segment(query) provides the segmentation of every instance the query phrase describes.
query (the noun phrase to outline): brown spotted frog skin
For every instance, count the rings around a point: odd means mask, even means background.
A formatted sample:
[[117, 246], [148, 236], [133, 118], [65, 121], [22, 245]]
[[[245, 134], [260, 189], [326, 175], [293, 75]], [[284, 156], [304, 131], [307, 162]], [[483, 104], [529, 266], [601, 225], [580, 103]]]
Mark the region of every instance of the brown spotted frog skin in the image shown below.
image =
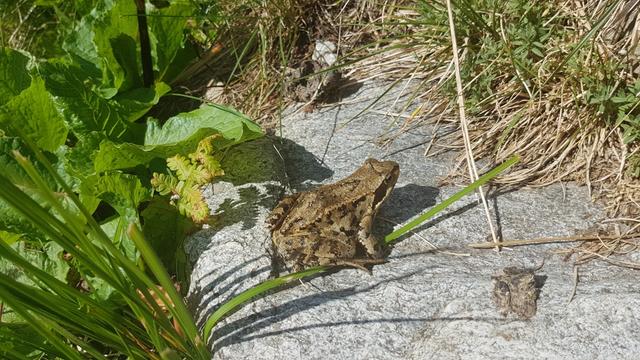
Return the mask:
[[273, 209], [267, 221], [271, 231], [272, 242], [276, 255], [295, 271], [311, 266], [326, 265], [345, 265], [367, 270], [364, 265], [384, 262], [381, 244], [371, 233], [373, 221], [381, 205], [387, 198], [395, 185], [399, 175], [399, 165], [392, 161], [380, 161], [370, 158], [365, 161], [363, 165], [348, 177], [333, 184], [324, 185], [310, 191], [302, 192], [287, 196]]

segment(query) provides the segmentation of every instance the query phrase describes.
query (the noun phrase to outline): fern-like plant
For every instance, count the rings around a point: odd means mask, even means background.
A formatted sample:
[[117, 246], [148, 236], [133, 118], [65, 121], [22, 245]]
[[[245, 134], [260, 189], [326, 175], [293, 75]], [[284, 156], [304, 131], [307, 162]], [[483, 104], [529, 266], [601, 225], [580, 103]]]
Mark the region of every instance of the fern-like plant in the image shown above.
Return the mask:
[[171, 203], [176, 206], [182, 215], [190, 217], [196, 223], [201, 224], [208, 218], [210, 211], [204, 200], [201, 190], [202, 186], [212, 181], [215, 177], [224, 175], [219, 159], [219, 154], [214, 151], [214, 142], [221, 137], [218, 133], [202, 139], [198, 145], [196, 151], [186, 156], [176, 155], [167, 159], [168, 173], [154, 173], [151, 182], [154, 189], [162, 195], [171, 196]]

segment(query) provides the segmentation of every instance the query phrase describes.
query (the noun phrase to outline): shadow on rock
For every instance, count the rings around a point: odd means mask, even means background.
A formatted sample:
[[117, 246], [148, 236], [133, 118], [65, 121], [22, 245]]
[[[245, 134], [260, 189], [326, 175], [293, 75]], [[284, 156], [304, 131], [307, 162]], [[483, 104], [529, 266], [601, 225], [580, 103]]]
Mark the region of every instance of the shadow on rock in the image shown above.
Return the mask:
[[[374, 234], [381, 238], [385, 234], [391, 233], [395, 224], [402, 224], [417, 215], [424, 212], [436, 203], [436, 199], [439, 194], [439, 190], [435, 187], [412, 184], [408, 184], [401, 187], [395, 188], [380, 210], [377, 220], [374, 227]], [[387, 219], [387, 221], [381, 221], [381, 219]]]
[[291, 187], [293, 192], [308, 190], [314, 187], [314, 183], [319, 183], [333, 175], [333, 171], [322, 164], [320, 159], [300, 145], [290, 140], [282, 138], [274, 138], [274, 142], [284, 160], [285, 168], [289, 181]]
[[336, 103], [341, 101], [345, 98], [349, 97], [356, 93], [365, 85], [361, 82], [347, 78], [341, 78], [338, 83], [334, 85], [333, 90], [324, 95], [321, 101], [325, 103]]
[[212, 216], [209, 224], [215, 229], [219, 230], [227, 226], [242, 222], [242, 230], [248, 230], [258, 226], [263, 226], [263, 224], [258, 224], [259, 208], [272, 208], [279, 198], [281, 192], [278, 185], [265, 185], [267, 191], [263, 192], [255, 186], [250, 185], [245, 187], [239, 187], [238, 190], [239, 199], [235, 200], [230, 198], [225, 199], [216, 209], [216, 214]]
[[[279, 331], [271, 332], [254, 336], [248, 336], [265, 328], [272, 328], [275, 323], [283, 321], [296, 313], [302, 312], [330, 301], [334, 301], [347, 298], [356, 294], [369, 292], [386, 283], [395, 282], [411, 277], [428, 270], [428, 268], [424, 268], [410, 273], [383, 280], [377, 283], [367, 287], [359, 289], [352, 287], [340, 290], [323, 292], [322, 294], [314, 294], [294, 299], [285, 303], [275, 306], [267, 311], [260, 312], [228, 323], [214, 331], [213, 336], [211, 340], [214, 344], [214, 352], [225, 346], [250, 340], [254, 338], [277, 335]], [[404, 320], [409, 321], [423, 321], [429, 319], [388, 319], [370, 320], [357, 320], [345, 322], [343, 324], [351, 324], [360, 322], [393, 321], [399, 322]], [[304, 326], [300, 330], [307, 328], [328, 326], [323, 323], [321, 324]]]
[[[263, 255], [256, 257], [237, 266], [232, 267], [221, 273], [218, 272], [224, 268], [225, 264], [220, 264], [220, 267], [213, 269], [201, 277], [201, 281], [194, 285], [194, 291], [189, 295], [188, 302], [189, 307], [197, 316], [201, 323], [197, 326], [202, 326], [206, 318], [210, 316], [212, 312], [204, 316], [202, 314], [211, 302], [216, 302], [222, 304], [226, 302], [245, 290], [246, 282], [270, 271], [270, 266], [254, 268]], [[205, 284], [202, 284], [202, 279], [206, 279], [217, 274], [215, 278]], [[224, 293], [224, 300], [219, 299]], [[237, 274], [244, 274], [238, 277]], [[247, 269], [253, 269], [248, 272]]]
[[439, 194], [439, 189], [434, 187], [412, 184], [408, 184], [401, 187], [396, 187], [387, 200], [381, 211], [384, 211], [385, 217], [398, 224], [404, 223], [416, 215], [423, 213], [432, 206], [436, 204], [436, 200]]
[[[419, 232], [436, 225], [446, 220], [463, 214], [479, 205], [478, 201], [474, 201], [466, 204], [454, 210], [447, 210], [452, 207], [446, 209], [441, 213], [437, 214], [432, 218], [419, 226], [412, 231]], [[511, 188], [497, 191], [493, 191], [487, 195], [487, 199], [492, 205], [495, 216], [495, 220], [497, 224], [497, 235], [500, 240], [502, 239], [501, 222], [500, 211], [498, 201], [497, 201], [499, 197], [515, 191], [522, 187], [513, 187]], [[406, 203], [416, 202], [416, 200], [412, 199], [410, 192], [409, 197], [403, 197], [396, 200], [392, 193], [392, 198], [389, 200], [398, 201], [398, 205], [392, 208], [402, 210], [402, 206]], [[435, 192], [431, 202], [425, 205], [419, 213], [425, 212], [427, 207], [430, 207], [436, 204], [435, 200], [440, 191], [436, 188], [432, 188]], [[412, 234], [408, 233], [393, 242], [396, 243], [403, 240]], [[402, 223], [416, 214], [413, 214], [396, 222], [398, 223]], [[414, 195], [420, 192], [413, 191]], [[409, 186], [418, 186], [416, 185], [410, 184]]]

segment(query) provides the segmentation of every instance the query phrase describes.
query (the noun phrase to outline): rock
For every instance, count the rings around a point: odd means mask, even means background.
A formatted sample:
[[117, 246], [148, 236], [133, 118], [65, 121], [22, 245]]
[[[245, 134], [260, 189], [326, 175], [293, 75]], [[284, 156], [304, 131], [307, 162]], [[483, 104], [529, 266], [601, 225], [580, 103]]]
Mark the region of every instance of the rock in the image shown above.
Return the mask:
[[[568, 245], [552, 244], [505, 249], [501, 251], [467, 249], [469, 243], [485, 241], [488, 234], [485, 215], [474, 196], [467, 196], [394, 244], [386, 264], [374, 266], [372, 275], [349, 268], [304, 281], [253, 301], [219, 323], [210, 342], [217, 359], [429, 359], [470, 358], [634, 358], [640, 351], [640, 340], [631, 334], [640, 332], [640, 286], [636, 272], [596, 261], [581, 267], [575, 296], [569, 301], [574, 289], [574, 270], [571, 262], [553, 252]], [[400, 164], [401, 174], [395, 189], [377, 217], [377, 234], [386, 234], [461, 189], [453, 186], [438, 188], [438, 182], [452, 167], [452, 154], [426, 158], [422, 155], [434, 129], [423, 126], [401, 131], [393, 118], [382, 116], [385, 111], [401, 112], [407, 98], [393, 90], [367, 112], [362, 111], [385, 90], [387, 85], [369, 84], [361, 88], [346, 105], [327, 106], [314, 113], [290, 113], [283, 121], [283, 140], [276, 140], [292, 190], [297, 191], [338, 180], [351, 173], [368, 157], [394, 160]], [[267, 278], [270, 270], [269, 239], [263, 221], [281, 192], [281, 163], [267, 159], [278, 154], [266, 149], [254, 151], [247, 161], [261, 161], [261, 174], [243, 174], [241, 182], [222, 184], [226, 192], [215, 190], [209, 202], [218, 207], [220, 223], [193, 236], [186, 246], [190, 261], [195, 264], [189, 294], [190, 303], [201, 323], [223, 302]], [[586, 189], [569, 184], [499, 193], [489, 203], [498, 213], [498, 223], [505, 240], [572, 235], [593, 225], [604, 216], [602, 209], [590, 202]], [[492, 276], [504, 267], [536, 268], [544, 261], [544, 266], [535, 274], [546, 277], [537, 301], [537, 313], [527, 321], [500, 315], [492, 301]], [[377, 145], [382, 136], [396, 139], [387, 148]]]

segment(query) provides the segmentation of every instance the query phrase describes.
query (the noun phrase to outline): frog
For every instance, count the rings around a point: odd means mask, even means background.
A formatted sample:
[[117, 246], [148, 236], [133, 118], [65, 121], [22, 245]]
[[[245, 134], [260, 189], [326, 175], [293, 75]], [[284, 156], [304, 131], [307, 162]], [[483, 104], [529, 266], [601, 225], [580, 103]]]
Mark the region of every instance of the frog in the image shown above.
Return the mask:
[[312, 190], [295, 193], [284, 197], [271, 212], [266, 221], [271, 233], [273, 253], [295, 272], [314, 266], [345, 266], [358, 268], [370, 272], [367, 266], [385, 262], [382, 244], [372, 233], [372, 225], [380, 207], [390, 195], [399, 177], [399, 165], [393, 161], [385, 161], [369, 158], [349, 176], [335, 183], [320, 186]]

